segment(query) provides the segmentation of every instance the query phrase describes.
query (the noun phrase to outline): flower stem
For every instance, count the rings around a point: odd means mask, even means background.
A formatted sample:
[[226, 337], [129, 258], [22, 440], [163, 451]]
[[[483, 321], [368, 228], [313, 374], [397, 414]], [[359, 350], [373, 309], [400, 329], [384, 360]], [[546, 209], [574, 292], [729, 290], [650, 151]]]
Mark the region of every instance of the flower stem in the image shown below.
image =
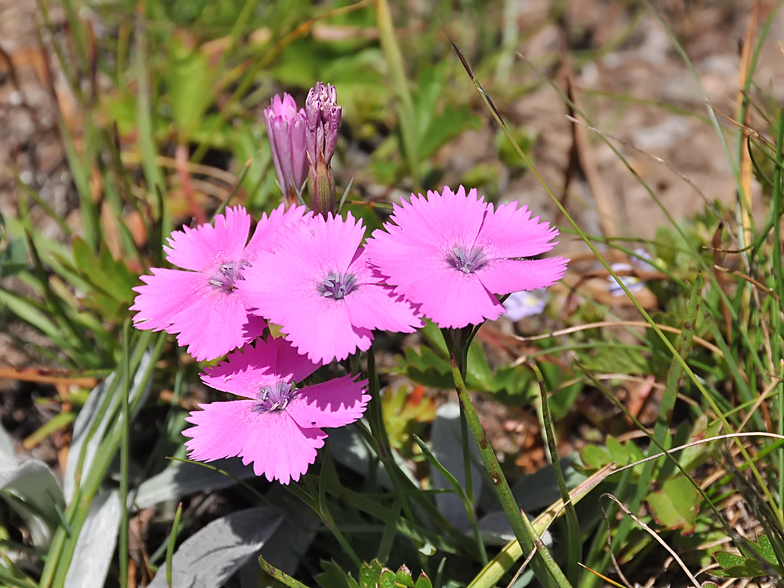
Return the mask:
[[378, 444], [379, 456], [392, 483], [408, 520], [415, 521], [407, 496], [399, 480], [402, 473], [395, 462], [383, 419], [379, 382], [374, 353], [372, 347], [367, 352], [367, 361], [368, 383], [371, 398], [368, 409], [368, 419], [372, 433]]
[[565, 588], [571, 585], [535, 531], [525, 515], [516, 503], [510, 488], [484, 430], [465, 386], [463, 377], [454, 350], [450, 350], [451, 371], [461, 407], [465, 414], [468, 426], [476, 442], [484, 464], [499, 500], [515, 535], [525, 554], [529, 554], [536, 548], [538, 553], [531, 561], [531, 568], [539, 581], [544, 587], [555, 586]]

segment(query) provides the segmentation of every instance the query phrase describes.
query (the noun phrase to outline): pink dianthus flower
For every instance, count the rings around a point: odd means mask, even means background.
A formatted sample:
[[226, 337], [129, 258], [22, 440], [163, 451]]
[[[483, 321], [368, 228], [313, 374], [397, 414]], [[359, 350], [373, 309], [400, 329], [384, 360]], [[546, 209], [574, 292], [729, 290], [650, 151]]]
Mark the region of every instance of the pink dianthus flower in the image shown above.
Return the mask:
[[140, 276], [144, 285], [133, 288], [138, 294], [130, 311], [139, 311], [134, 318], [134, 325], [140, 329], [164, 330], [168, 333], [176, 334], [179, 345], [188, 346], [187, 351], [199, 361], [214, 359], [262, 335], [265, 324], [259, 317], [248, 314], [242, 301], [236, 292], [237, 284], [243, 280], [243, 271], [259, 252], [272, 247], [279, 228], [303, 218], [306, 213], [304, 207], [286, 209], [281, 205], [259, 221], [252, 238], [248, 243], [251, 218], [241, 206], [226, 209], [225, 214], [215, 215], [214, 225], [204, 224], [193, 229], [186, 227], [172, 233], [164, 250], [168, 261], [181, 269], [151, 268], [152, 275]]
[[395, 205], [390, 223], [385, 224], [386, 230], [376, 230], [365, 246], [369, 261], [403, 297], [417, 307], [422, 314], [443, 328], [459, 328], [497, 318], [506, 310], [495, 296], [523, 290], [533, 290], [551, 285], [564, 275], [567, 260], [561, 257], [537, 260], [527, 259], [552, 249], [557, 230], [531, 216], [526, 206], [517, 209], [516, 202], [495, 207], [478, 197], [475, 188], [467, 193], [462, 186], [455, 192], [446, 186], [441, 194], [429, 191], [427, 197], [412, 195], [410, 201]]
[[238, 284], [238, 291], [248, 309], [279, 325], [289, 341], [313, 361], [328, 363], [334, 359], [341, 360], [357, 350], [367, 350], [372, 342], [374, 329], [411, 333], [422, 324], [411, 306], [381, 283], [381, 277], [366, 263], [365, 254], [360, 246], [365, 233], [364, 226], [349, 213], [345, 221], [339, 217], [317, 215], [283, 229], [273, 251], [261, 252], [245, 273], [245, 280]]
[[247, 399], [200, 404], [201, 410], [191, 412], [186, 420], [195, 426], [184, 431], [184, 435], [191, 438], [186, 443], [191, 458], [202, 461], [241, 456], [245, 465], [252, 463], [256, 476], [265, 475], [269, 481], [276, 479], [285, 484], [300, 477], [315, 460], [318, 448], [322, 447], [327, 434], [320, 427], [334, 428], [350, 424], [362, 417], [370, 397], [365, 393], [367, 381], [354, 381], [355, 377], [350, 375], [310, 386], [296, 387], [298, 383], [313, 373], [319, 367], [300, 354], [285, 340], [269, 338], [266, 342], [261, 340], [229, 355], [227, 361], [207, 370], [201, 377], [207, 386]]

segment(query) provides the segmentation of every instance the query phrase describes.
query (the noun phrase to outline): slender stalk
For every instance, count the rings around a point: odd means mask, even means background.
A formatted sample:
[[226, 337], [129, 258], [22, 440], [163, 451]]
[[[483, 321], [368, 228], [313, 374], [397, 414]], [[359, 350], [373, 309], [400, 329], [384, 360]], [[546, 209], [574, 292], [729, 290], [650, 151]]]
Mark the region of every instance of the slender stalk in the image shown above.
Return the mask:
[[[511, 490], [479, 419], [464, 383], [463, 377], [453, 349], [450, 354], [452, 376], [462, 410], [464, 410], [469, 428], [477, 445], [484, 464], [505, 514], [510, 523], [515, 536], [520, 544], [524, 553], [529, 554], [536, 548], [537, 552], [531, 561], [531, 568], [541, 584], [546, 587], [571, 587], [570, 583], [552, 557], [547, 548], [536, 534], [526, 516], [516, 503]], [[451, 341], [447, 340], [447, 345], [451, 345]]]
[[549, 402], [543, 376], [537, 365], [532, 361], [525, 364], [534, 372], [540, 391], [543, 428], [550, 455], [550, 459], [554, 470], [562, 499], [565, 505], [569, 530], [566, 539], [566, 543], [568, 556], [567, 569], [570, 580], [576, 582], [578, 578], [579, 571], [578, 562], [582, 560], [580, 527], [574, 506], [570, 499], [570, 494], [561, 467], [549, 406]]
[[378, 377], [374, 353], [372, 347], [367, 352], [368, 379], [371, 398], [368, 410], [368, 415], [371, 431], [378, 444], [379, 456], [392, 483], [408, 520], [415, 521], [407, 496], [400, 482], [400, 473], [394, 458], [384, 423], [383, 418]]
[[166, 550], [166, 579], [168, 588], [172, 588], [172, 565], [174, 549], [176, 543], [176, 539], [179, 532], [180, 521], [182, 513], [182, 501], [178, 505], [175, 515], [169, 539]]
[[130, 408], [129, 404], [130, 386], [130, 367], [129, 363], [130, 319], [126, 319], [123, 326], [122, 337], [122, 362], [121, 366], [122, 380], [122, 425], [120, 483], [121, 522], [119, 542], [120, 584], [121, 588], [126, 588], [128, 581], [128, 550], [129, 532], [128, 509], [127, 505], [128, 493], [129, 446], [130, 438]]

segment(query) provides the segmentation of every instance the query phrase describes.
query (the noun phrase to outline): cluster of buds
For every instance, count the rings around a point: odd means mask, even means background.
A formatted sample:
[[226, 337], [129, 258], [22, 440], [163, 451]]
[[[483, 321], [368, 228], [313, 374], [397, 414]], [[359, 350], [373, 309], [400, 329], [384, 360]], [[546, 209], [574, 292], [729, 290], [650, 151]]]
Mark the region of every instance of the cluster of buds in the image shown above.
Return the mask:
[[304, 109], [297, 110], [294, 99], [288, 94], [273, 97], [271, 106], [264, 110], [265, 119], [279, 185], [286, 201], [290, 205], [295, 203], [304, 183], [306, 173], [312, 210], [325, 216], [335, 212], [335, 184], [331, 166], [331, 161], [337, 141], [342, 112], [342, 108], [337, 105], [335, 87], [319, 82], [309, 92]]
[[299, 194], [303, 188], [308, 169], [308, 162], [306, 156], [306, 120], [304, 108], [297, 110], [295, 100], [285, 92], [282, 99], [278, 94], [271, 100], [271, 106], [264, 110], [264, 116], [274, 164], [277, 175], [279, 187], [282, 191], [284, 200], [288, 206], [296, 205]]

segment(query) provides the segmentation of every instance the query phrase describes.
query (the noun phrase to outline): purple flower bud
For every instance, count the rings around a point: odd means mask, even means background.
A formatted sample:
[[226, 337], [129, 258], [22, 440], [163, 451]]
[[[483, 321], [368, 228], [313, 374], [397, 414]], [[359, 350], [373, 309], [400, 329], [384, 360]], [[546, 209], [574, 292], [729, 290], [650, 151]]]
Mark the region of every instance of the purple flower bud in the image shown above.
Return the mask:
[[337, 142], [338, 132], [342, 114], [342, 107], [338, 106], [336, 100], [336, 89], [329, 84], [318, 82], [309, 92], [306, 102], [307, 136], [307, 147], [313, 167], [317, 164], [319, 154], [323, 154], [325, 163], [329, 165]]
[[307, 131], [306, 136], [309, 164], [308, 185], [313, 211], [327, 217], [329, 213], [335, 213], [335, 184], [330, 163], [337, 141], [342, 109], [336, 102], [336, 89], [331, 85], [319, 82], [309, 92], [305, 107]]
[[288, 94], [284, 92], [282, 100], [280, 95], [275, 95], [271, 102], [271, 106], [264, 110], [265, 121], [279, 186], [289, 205], [297, 204], [297, 194], [301, 189], [306, 178], [308, 170], [306, 132], [306, 118], [304, 109], [297, 110], [295, 100]]

